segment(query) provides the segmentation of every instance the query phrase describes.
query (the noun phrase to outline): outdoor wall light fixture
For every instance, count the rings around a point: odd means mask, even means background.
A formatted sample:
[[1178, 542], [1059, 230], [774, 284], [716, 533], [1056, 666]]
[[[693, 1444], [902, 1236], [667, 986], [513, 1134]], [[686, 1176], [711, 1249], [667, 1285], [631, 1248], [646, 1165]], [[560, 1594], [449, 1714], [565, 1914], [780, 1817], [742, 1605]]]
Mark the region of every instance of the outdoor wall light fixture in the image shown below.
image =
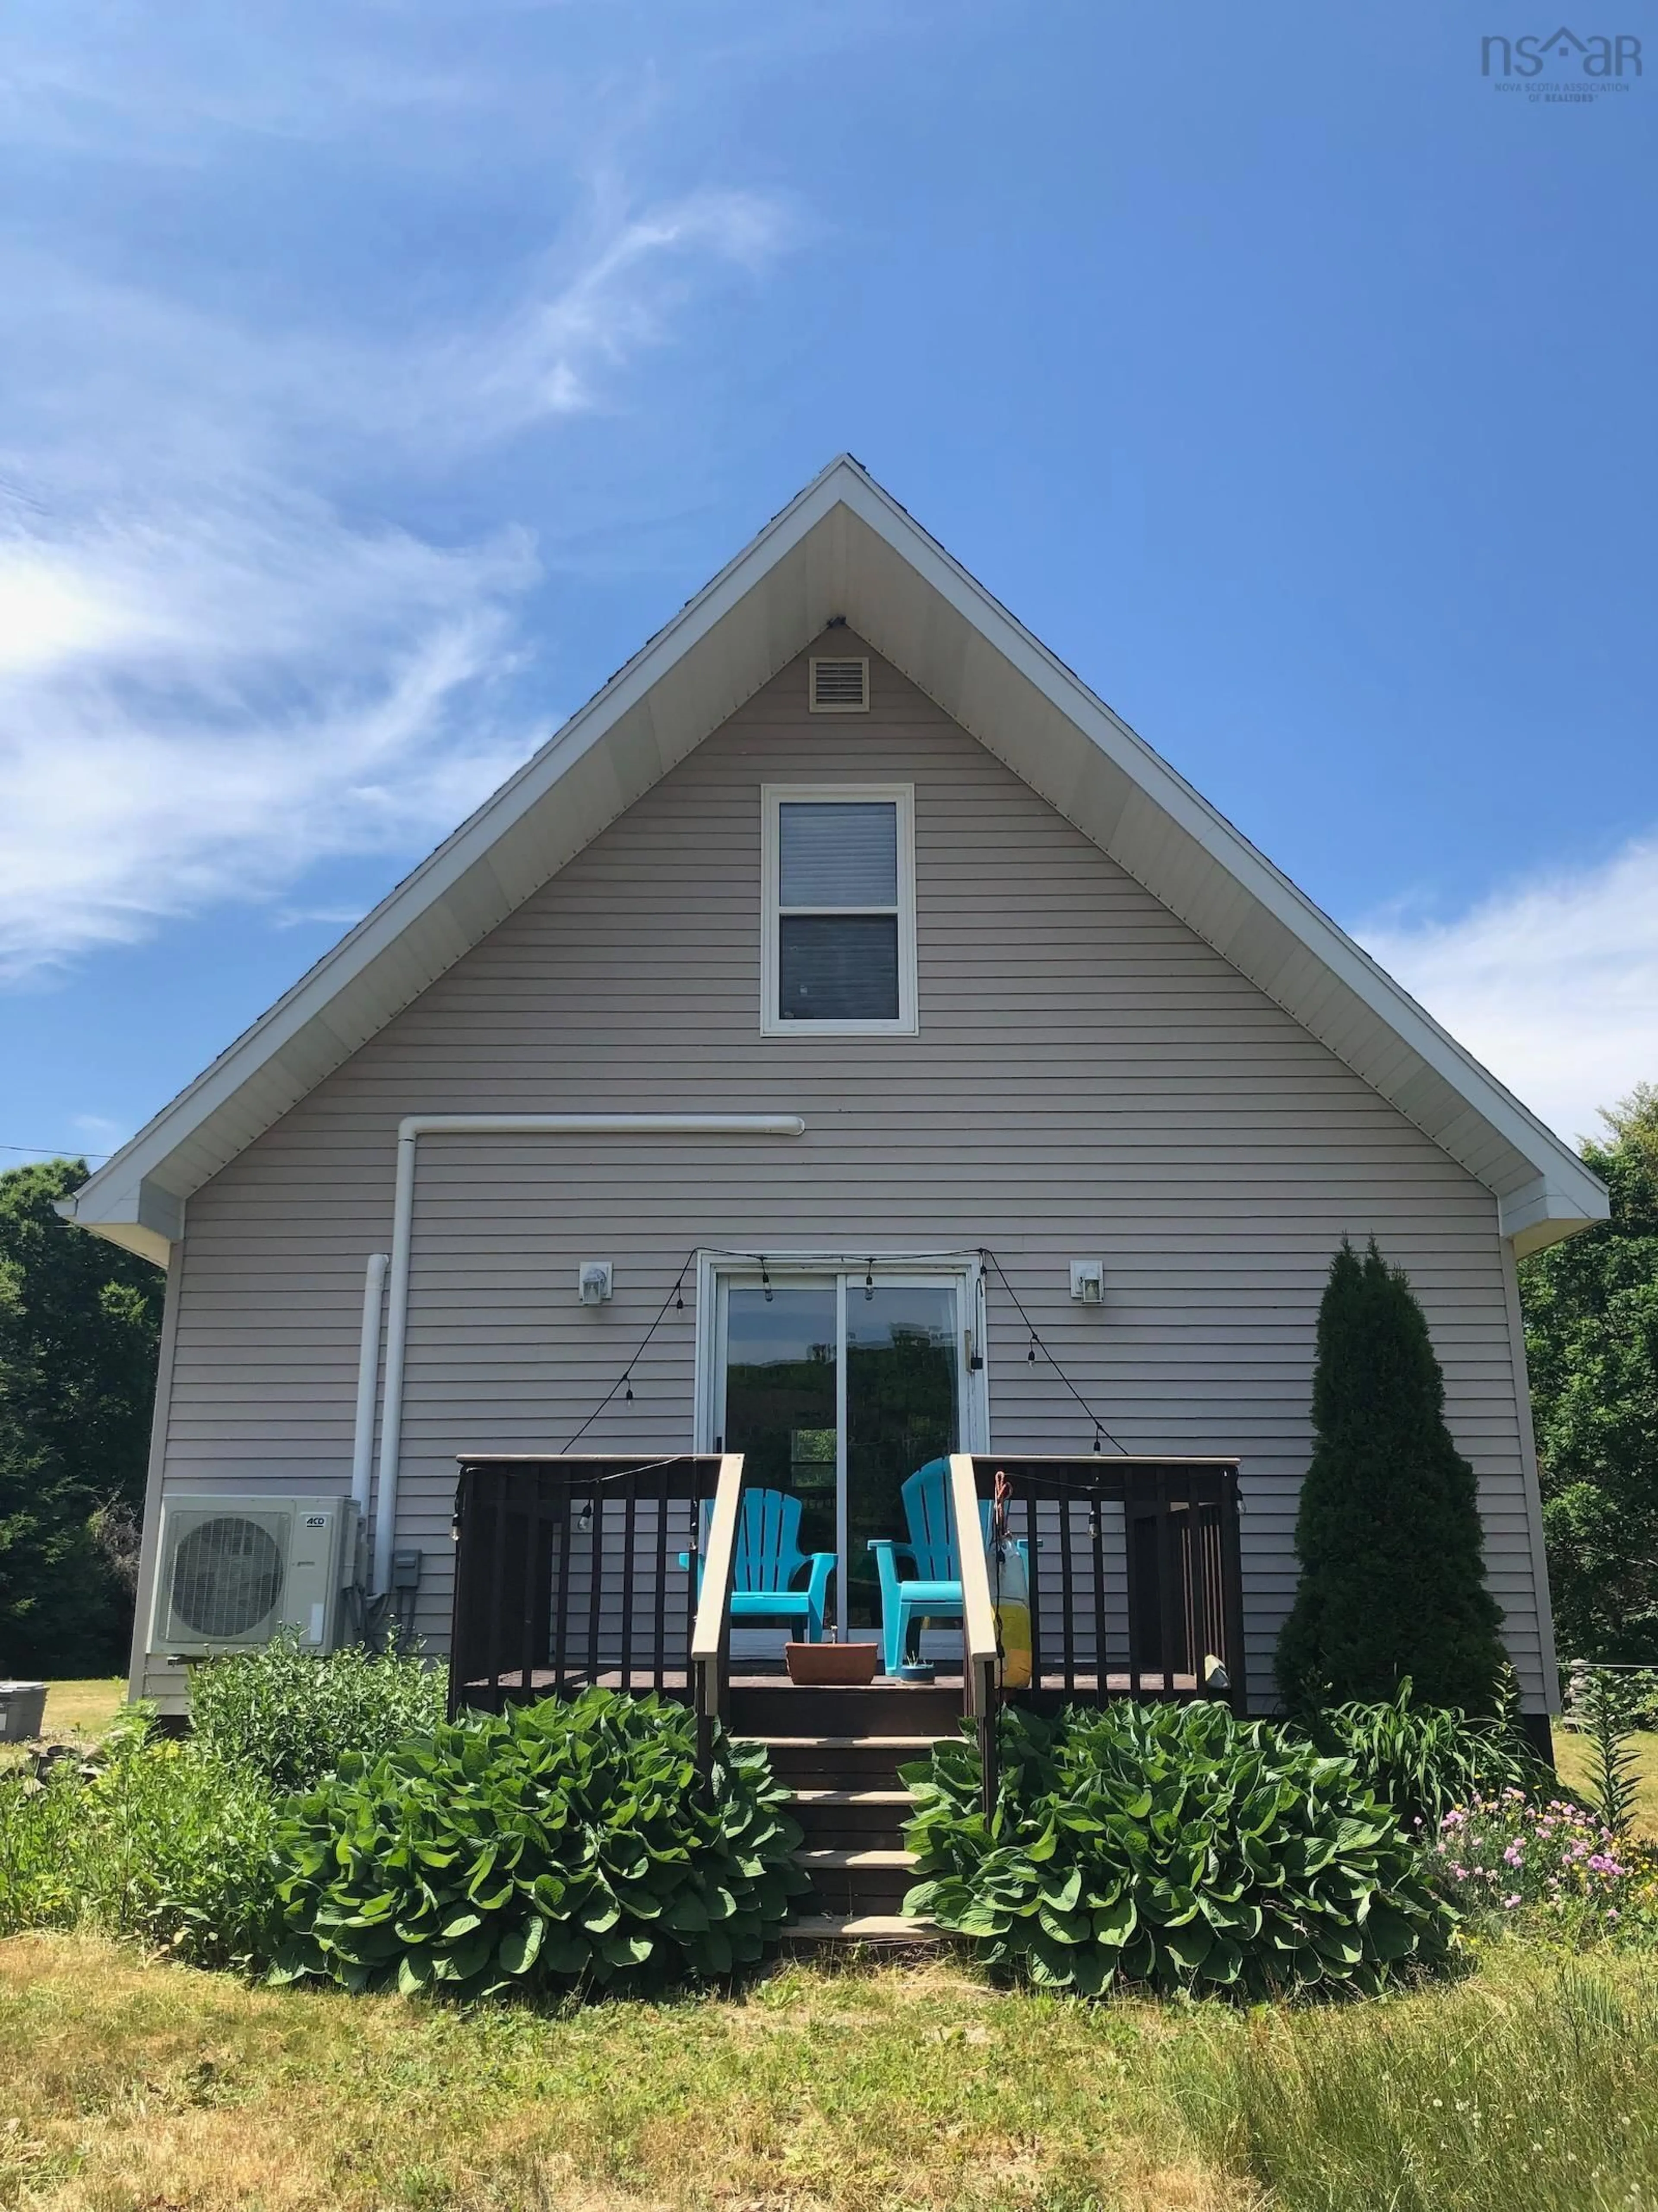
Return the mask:
[[1096, 1305], [1103, 1304], [1103, 1265], [1100, 1260], [1072, 1261], [1069, 1265], [1070, 1294], [1072, 1300], [1086, 1304]]
[[613, 1264], [607, 1261], [583, 1261], [578, 1269], [578, 1297], [583, 1305], [597, 1305], [610, 1301], [613, 1292]]

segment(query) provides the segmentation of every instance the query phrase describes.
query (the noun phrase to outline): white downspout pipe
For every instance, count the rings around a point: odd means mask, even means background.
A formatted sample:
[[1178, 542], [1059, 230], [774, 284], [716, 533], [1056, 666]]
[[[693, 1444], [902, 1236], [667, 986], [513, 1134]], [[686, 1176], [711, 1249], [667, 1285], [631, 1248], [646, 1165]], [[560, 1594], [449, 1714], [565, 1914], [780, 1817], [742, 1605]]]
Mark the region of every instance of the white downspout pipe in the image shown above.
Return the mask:
[[378, 1596], [388, 1590], [395, 1538], [417, 1139], [422, 1136], [442, 1134], [536, 1134], [558, 1136], [667, 1136], [797, 1137], [805, 1133], [804, 1118], [795, 1115], [562, 1114], [430, 1115], [404, 1117], [398, 1125], [386, 1354], [385, 1387], [374, 1523], [373, 1591]]
[[353, 1445], [351, 1495], [357, 1510], [360, 1528], [367, 1528], [371, 1498], [374, 1433], [384, 1288], [390, 1261], [387, 1253], [370, 1254], [366, 1267]]

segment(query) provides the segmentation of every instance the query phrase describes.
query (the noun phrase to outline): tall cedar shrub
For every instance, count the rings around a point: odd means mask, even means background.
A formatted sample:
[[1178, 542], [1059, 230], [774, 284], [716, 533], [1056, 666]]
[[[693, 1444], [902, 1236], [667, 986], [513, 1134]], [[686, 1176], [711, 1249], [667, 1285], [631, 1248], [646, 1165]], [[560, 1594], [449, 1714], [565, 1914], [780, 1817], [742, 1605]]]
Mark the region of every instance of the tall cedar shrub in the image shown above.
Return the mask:
[[1362, 1259], [1345, 1238], [1333, 1261], [1320, 1313], [1313, 1394], [1314, 1457], [1302, 1489], [1295, 1542], [1302, 1577], [1277, 1650], [1278, 1686], [1291, 1711], [1304, 1712], [1339, 1701], [1391, 1699], [1407, 1677], [1422, 1703], [1493, 1714], [1503, 1657], [1497, 1633], [1499, 1611], [1485, 1586], [1474, 1472], [1457, 1449], [1445, 1422], [1443, 1381], [1424, 1317], [1403, 1271], [1388, 1266], [1373, 1238]]

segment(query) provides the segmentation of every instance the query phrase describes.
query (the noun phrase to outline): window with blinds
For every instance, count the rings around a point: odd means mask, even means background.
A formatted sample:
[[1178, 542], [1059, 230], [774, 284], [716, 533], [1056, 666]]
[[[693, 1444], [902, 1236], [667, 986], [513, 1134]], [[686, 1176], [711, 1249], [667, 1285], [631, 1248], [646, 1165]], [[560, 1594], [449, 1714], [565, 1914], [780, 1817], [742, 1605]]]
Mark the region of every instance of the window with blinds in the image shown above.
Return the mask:
[[810, 1028], [818, 1033], [909, 1032], [914, 1022], [914, 940], [910, 790], [908, 787], [768, 787], [764, 791], [765, 906], [762, 1028], [770, 1034]]

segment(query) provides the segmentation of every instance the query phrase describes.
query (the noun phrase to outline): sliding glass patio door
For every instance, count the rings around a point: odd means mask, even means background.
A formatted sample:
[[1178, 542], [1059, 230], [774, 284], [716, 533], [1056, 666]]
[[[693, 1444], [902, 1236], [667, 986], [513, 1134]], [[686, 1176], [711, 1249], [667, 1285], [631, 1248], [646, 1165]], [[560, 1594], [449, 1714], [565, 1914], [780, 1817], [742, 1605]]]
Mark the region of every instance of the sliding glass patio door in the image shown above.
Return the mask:
[[802, 1549], [832, 1552], [838, 1560], [832, 1612], [842, 1635], [867, 1638], [879, 1628], [878, 1585], [870, 1539], [906, 1535], [901, 1494], [903, 1480], [929, 1460], [968, 1446], [974, 1345], [973, 1285], [965, 1272], [935, 1273], [865, 1267], [722, 1272], [717, 1279], [711, 1442], [746, 1455], [748, 1480], [800, 1497]]

